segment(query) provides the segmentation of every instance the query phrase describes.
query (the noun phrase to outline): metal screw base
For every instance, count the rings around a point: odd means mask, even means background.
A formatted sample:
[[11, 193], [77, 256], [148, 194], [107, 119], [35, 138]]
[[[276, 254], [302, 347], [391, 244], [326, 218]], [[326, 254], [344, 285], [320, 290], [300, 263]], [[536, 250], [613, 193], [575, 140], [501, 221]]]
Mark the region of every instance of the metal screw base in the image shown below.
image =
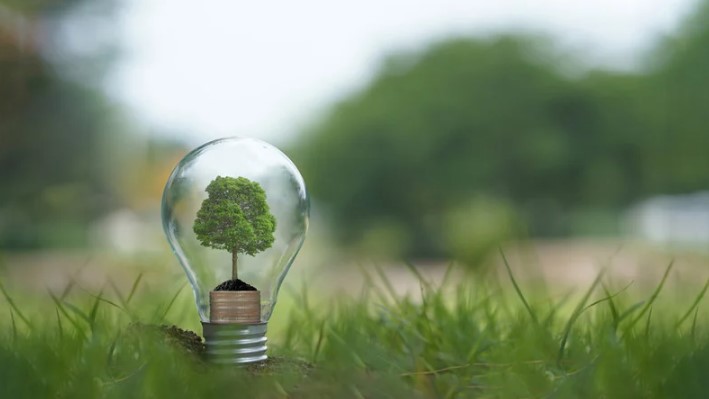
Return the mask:
[[267, 359], [266, 350], [267, 352], [266, 336], [267, 323], [241, 324], [227, 323], [229, 324], [202, 322], [203, 329], [203, 333], [205, 340], [207, 357], [210, 362], [221, 364], [247, 364], [261, 362]]

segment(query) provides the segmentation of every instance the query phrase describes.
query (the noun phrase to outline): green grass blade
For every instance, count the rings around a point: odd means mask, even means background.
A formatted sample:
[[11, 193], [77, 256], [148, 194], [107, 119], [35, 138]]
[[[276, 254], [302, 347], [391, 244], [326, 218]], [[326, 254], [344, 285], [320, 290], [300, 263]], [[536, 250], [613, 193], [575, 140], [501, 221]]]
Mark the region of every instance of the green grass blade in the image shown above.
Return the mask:
[[62, 294], [58, 297], [61, 301], [65, 300], [72, 291], [76, 283], [76, 279], [79, 274], [88, 266], [92, 259], [90, 255], [79, 268], [73, 272], [70, 278], [69, 282], [62, 292]]
[[538, 325], [539, 323], [536, 315], [527, 301], [515, 279], [505, 255], [501, 247], [499, 251], [501, 255], [509, 277], [518, 296], [521, 300], [525, 308], [529, 314], [535, 324]]
[[352, 349], [350, 344], [336, 332], [330, 328], [328, 336], [333, 339], [331, 340], [337, 343], [339, 348], [340, 349], [350, 357], [353, 363], [353, 365], [360, 369], [366, 369], [366, 364], [357, 352], [353, 349]]
[[[586, 306], [585, 310], [592, 307], [597, 305], [603, 302], [610, 301], [612, 302], [612, 299], [627, 290], [632, 284], [632, 282], [627, 285], [615, 293], [614, 294], [610, 294], [604, 284], [603, 286], [606, 297], [597, 300]], [[617, 310], [615, 309], [615, 305], [612, 305], [612, 308], [616, 317], [617, 317]]]
[[32, 325], [29, 321], [19, 309], [2, 284], [0, 282], [0, 290], [11, 308], [30, 330], [32, 330]]
[[619, 316], [618, 321], [619, 323], [623, 320], [631, 315], [637, 310], [641, 308], [646, 302], [647, 301], [643, 300], [632, 305], [627, 309]]
[[13, 345], [16, 343], [18, 334], [17, 329], [17, 327], [14, 315], [14, 312], [11, 308], [10, 311], [11, 320], [12, 330], [12, 335], [13, 341], [12, 339]]
[[164, 321], [167, 315], [182, 291], [186, 286], [188, 284], [184, 283], [179, 288], [175, 293], [165, 309], [161, 317], [160, 316], [160, 321]]
[[454, 261], [450, 261], [447, 266], [442, 279], [441, 282], [441, 287], [443, 287], [447, 286], [451, 277], [452, 273], [454, 269], [455, 263]]
[[123, 333], [122, 331], [119, 331], [116, 335], [114, 339], [113, 339], [109, 348], [107, 352], [106, 363], [106, 369], [109, 370], [112, 368], [117, 346], [119, 339]]
[[69, 314], [66, 310], [65, 307], [60, 299], [50, 291], [48, 291], [51, 298], [54, 302], [56, 307], [67, 320], [73, 325], [77, 332], [81, 334], [84, 339], [86, 336], [85, 332], [81, 325], [73, 318]]
[[544, 319], [542, 325], [546, 326], [550, 326], [554, 320], [557, 313], [569, 300], [572, 297], [573, 291], [572, 289], [565, 294], [557, 301], [553, 305]]
[[[617, 328], [620, 318], [617, 308], [612, 298], [616, 295], [611, 295], [609, 290], [605, 284], [601, 283], [605, 294], [609, 301], [607, 301], [613, 322], [614, 329], [618, 329]], [[630, 286], [631, 282], [628, 286]]]
[[676, 328], [680, 327], [683, 322], [690, 317], [693, 312], [699, 305], [701, 301], [705, 295], [709, 286], [709, 278], [704, 285], [702, 289], [695, 299], [690, 307], [685, 313], [677, 322], [675, 325]]
[[59, 338], [62, 339], [64, 334], [63, 327], [59, 313], [58, 309], [55, 306], [55, 314], [56, 314], [58, 330], [59, 334]]
[[128, 296], [126, 299], [126, 303], [128, 304], [134, 296], [137, 291], [137, 289], [143, 277], [143, 272], [141, 272], [134, 281]]
[[59, 299], [63, 301], [72, 291], [76, 283], [76, 282], [72, 277], [69, 282], [64, 289], [59, 297]]
[[318, 337], [312, 358], [312, 363], [315, 364], [317, 363], [318, 355], [319, 355], [324, 336], [325, 324], [324, 320], [320, 326], [319, 330]]
[[111, 288], [118, 299], [119, 304], [117, 304], [104, 298], [104, 302], [108, 303], [123, 310], [132, 320], [136, 319], [135, 313], [131, 311], [128, 302], [112, 279], [108, 278], [108, 283], [111, 287]]
[[674, 264], [674, 260], [669, 263], [660, 282], [650, 297], [645, 305], [641, 310], [637, 316], [626, 326], [626, 331], [633, 327], [649, 310], [652, 305], [659, 295], [659, 294], [663, 288], [671, 270], [672, 270]]
[[118, 298], [119, 301], [123, 308], [127, 309], [128, 311], [128, 304], [125, 298], [113, 280], [109, 277], [108, 282], [114, 292]]
[[430, 282], [429, 282], [423, 277], [418, 269], [411, 262], [405, 261], [404, 263], [405, 265], [412, 273], [417, 279], [418, 280], [420, 285], [428, 290], [432, 289], [431, 288]]
[[98, 295], [96, 296], [93, 304], [91, 309], [89, 313], [89, 319], [91, 328], [93, 331], [95, 324], [96, 318], [101, 301], [104, 289], [102, 288]]
[[89, 326], [91, 325], [91, 321], [88, 314], [86, 313], [76, 306], [72, 304], [65, 301], [63, 303], [65, 307], [74, 313], [86, 322]]
[[651, 307], [648, 313], [648, 316], [646, 320], [645, 331], [645, 337], [648, 338], [649, 338], [650, 330], [651, 319], [652, 313], [652, 309]]
[[[577, 305], [574, 311], [565, 326], [557, 357], [557, 365], [560, 365], [562, 360], [569, 335], [574, 323], [583, 312], [592, 306], [587, 307], [585, 306], [588, 300], [593, 293], [600, 282], [606, 270], [602, 269], [598, 274], [591, 285], [588, 289], [585, 294]], [[593, 305], [600, 303], [600, 301], [596, 301]]]
[[80, 286], [81, 285], [77, 285], [83, 292], [95, 299], [112, 306], [120, 310], [129, 314], [129, 312], [122, 306], [106, 298], [103, 294], [105, 290], [105, 284], [101, 291], [101, 296], [94, 294], [85, 288]]
[[398, 304], [399, 302], [399, 297], [396, 292], [390, 280], [386, 275], [386, 274], [383, 270], [378, 264], [374, 263], [373, 266], [378, 275], [380, 280], [393, 301]]
[[374, 279], [368, 271], [362, 265], [358, 263], [357, 265], [364, 279], [364, 285], [367, 289], [372, 291], [380, 299], [381, 303], [386, 304], [390, 301], [387, 297], [387, 295], [382, 289], [379, 285], [375, 284]]

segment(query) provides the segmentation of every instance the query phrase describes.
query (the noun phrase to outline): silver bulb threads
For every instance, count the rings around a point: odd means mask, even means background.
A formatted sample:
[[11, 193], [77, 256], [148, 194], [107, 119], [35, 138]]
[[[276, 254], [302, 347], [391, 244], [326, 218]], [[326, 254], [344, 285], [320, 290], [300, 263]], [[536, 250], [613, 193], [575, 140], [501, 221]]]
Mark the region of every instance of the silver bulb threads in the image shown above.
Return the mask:
[[260, 291], [210, 291], [210, 323], [202, 322], [206, 348], [206, 354], [209, 361], [219, 364], [249, 364], [263, 361], [267, 359], [266, 330], [267, 323], [261, 322]]
[[252, 324], [222, 323], [202, 322], [205, 341], [207, 359], [211, 362], [217, 364], [231, 364], [235, 365], [248, 364], [260, 362], [267, 360], [267, 340], [266, 335], [267, 325], [266, 321]]

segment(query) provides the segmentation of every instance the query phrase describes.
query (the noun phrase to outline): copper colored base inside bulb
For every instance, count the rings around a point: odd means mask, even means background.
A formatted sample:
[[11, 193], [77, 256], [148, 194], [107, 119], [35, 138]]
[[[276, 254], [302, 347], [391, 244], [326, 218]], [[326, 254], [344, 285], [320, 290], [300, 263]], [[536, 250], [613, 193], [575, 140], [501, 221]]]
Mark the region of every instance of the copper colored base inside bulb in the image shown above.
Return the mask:
[[261, 304], [259, 291], [210, 291], [210, 322], [220, 324], [238, 323], [249, 324], [261, 322]]

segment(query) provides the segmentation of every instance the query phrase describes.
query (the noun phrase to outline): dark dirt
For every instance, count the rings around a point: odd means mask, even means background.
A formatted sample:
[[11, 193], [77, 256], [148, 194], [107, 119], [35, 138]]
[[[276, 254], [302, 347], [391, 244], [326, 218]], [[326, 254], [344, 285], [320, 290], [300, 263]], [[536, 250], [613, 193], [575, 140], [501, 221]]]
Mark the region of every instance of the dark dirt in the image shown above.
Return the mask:
[[[198, 361], [205, 361], [205, 346], [201, 337], [195, 333], [191, 331], [181, 329], [175, 326], [159, 325], [153, 325], [138, 323], [134, 323], [129, 326], [128, 330], [140, 334], [153, 334], [163, 339], [169, 344], [181, 349], [194, 356]], [[307, 376], [312, 371], [314, 367], [311, 363], [301, 359], [281, 357], [270, 357], [264, 362], [248, 365], [244, 368], [254, 374], [264, 375], [291, 372], [295, 372], [303, 376]]]
[[129, 326], [129, 331], [133, 331], [146, 334], [153, 334], [165, 340], [165, 342], [184, 350], [188, 353], [200, 358], [204, 357], [205, 347], [202, 338], [198, 335], [191, 331], [181, 329], [175, 326], [159, 325], [161, 326], [138, 323], [134, 323]]
[[269, 357], [266, 361], [245, 366], [251, 373], [261, 375], [267, 375], [283, 373], [292, 373], [294, 372], [306, 378], [314, 369], [313, 364], [301, 359], [278, 357]]
[[233, 279], [224, 282], [215, 287], [213, 291], [257, 291], [257, 289], [249, 284], [239, 279]]
[[167, 341], [173, 344], [180, 346], [188, 352], [197, 355], [202, 356], [205, 350], [205, 347], [201, 337], [194, 333], [194, 332], [181, 329], [173, 325], [168, 327], [163, 325], [159, 327], [161, 332], [165, 335]]

